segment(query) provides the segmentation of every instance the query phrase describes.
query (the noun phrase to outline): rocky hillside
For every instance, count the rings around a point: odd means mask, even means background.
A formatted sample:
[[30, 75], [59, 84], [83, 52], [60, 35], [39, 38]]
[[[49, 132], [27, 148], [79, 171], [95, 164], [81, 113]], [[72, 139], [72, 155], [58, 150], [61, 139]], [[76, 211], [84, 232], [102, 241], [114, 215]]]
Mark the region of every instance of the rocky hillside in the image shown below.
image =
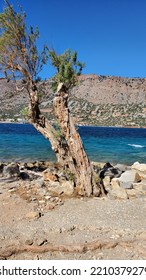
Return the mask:
[[[78, 124], [82, 124], [106, 126], [130, 126], [145, 127], [146, 113], [146, 78], [126, 78], [107, 76], [87, 75], [83, 75], [79, 77], [78, 85], [70, 91], [69, 106], [72, 114]], [[22, 115], [21, 110], [27, 106], [28, 102], [27, 90], [17, 91], [14, 82], [8, 82], [4, 79], [0, 79], [0, 116], [1, 120], [12, 118], [16, 121], [17, 120], [22, 119]], [[44, 114], [46, 114], [48, 118], [52, 120], [54, 119], [52, 102], [54, 94], [51, 89], [51, 80], [47, 80], [39, 83], [39, 91], [41, 104], [41, 108]], [[17, 87], [22, 88], [22, 83], [19, 82]]]

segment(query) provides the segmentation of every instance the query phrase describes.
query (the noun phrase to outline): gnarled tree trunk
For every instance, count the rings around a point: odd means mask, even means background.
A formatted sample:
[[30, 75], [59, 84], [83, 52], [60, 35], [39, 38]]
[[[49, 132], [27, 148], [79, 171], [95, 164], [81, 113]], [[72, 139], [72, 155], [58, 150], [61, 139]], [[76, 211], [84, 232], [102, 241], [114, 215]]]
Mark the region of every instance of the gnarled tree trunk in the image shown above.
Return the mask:
[[[56, 131], [55, 129], [45, 117], [45, 116], [41, 114], [39, 106], [38, 90], [36, 84], [31, 80], [30, 79], [27, 88], [29, 95], [29, 122], [46, 138], [50, 141], [52, 149], [54, 152], [56, 156], [57, 160], [58, 163], [64, 167], [68, 166], [68, 161], [70, 157], [70, 153], [66, 141], [57, 136]], [[70, 161], [71, 163], [71, 158]]]
[[88, 197], [94, 194], [99, 195], [100, 191], [100, 190], [96, 185], [94, 181], [94, 174], [93, 169], [84, 149], [81, 139], [76, 129], [69, 111], [68, 106], [68, 93], [64, 85], [60, 84], [58, 87], [58, 90], [56, 95], [54, 99], [54, 107], [58, 122], [65, 139], [68, 145], [68, 147], [71, 157], [71, 162], [73, 162], [73, 166], [69, 166], [71, 172], [75, 174], [76, 180], [76, 185], [79, 193], [83, 195]]

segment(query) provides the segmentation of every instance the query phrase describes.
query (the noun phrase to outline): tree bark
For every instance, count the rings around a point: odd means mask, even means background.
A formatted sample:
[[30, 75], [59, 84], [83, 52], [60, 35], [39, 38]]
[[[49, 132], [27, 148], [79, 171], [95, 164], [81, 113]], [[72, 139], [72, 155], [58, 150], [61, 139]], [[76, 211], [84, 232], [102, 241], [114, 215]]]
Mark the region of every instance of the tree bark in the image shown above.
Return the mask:
[[94, 181], [94, 174], [93, 169], [84, 149], [83, 144], [79, 135], [76, 129], [68, 108], [68, 93], [64, 85], [60, 84], [58, 88], [59, 88], [56, 95], [54, 99], [54, 107], [56, 116], [59, 123], [59, 125], [68, 145], [68, 147], [71, 157], [72, 157], [71, 162], [73, 162], [73, 166], [69, 166], [71, 172], [75, 175], [76, 179], [76, 184], [77, 192], [83, 195], [88, 197], [94, 194], [99, 195], [100, 191], [99, 187], [97, 187], [95, 182]]

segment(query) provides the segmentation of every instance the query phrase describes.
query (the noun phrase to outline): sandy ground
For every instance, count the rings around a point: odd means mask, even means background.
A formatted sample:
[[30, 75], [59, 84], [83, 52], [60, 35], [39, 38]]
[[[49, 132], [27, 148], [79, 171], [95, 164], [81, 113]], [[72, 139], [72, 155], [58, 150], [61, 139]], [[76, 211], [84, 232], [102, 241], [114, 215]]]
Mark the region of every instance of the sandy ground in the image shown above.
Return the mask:
[[26, 259], [38, 259], [42, 260], [57, 259], [109, 259], [113, 260], [120, 259], [146, 259], [146, 198], [144, 197], [131, 200], [113, 200], [106, 198], [100, 198], [80, 199], [74, 198], [62, 200], [53, 209], [39, 208], [36, 200], [29, 200], [19, 192], [13, 192], [14, 183], [1, 180], [0, 183], [0, 259], [13, 259], [17, 260]]

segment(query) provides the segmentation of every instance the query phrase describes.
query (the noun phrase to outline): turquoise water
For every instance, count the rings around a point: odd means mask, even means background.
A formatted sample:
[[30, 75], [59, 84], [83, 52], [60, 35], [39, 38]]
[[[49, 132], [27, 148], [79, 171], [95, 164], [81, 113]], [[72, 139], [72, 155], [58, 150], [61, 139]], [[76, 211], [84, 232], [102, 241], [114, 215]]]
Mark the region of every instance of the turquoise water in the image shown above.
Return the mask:
[[[101, 127], [91, 127], [85, 126], [83, 127], [78, 127], [78, 130], [82, 139], [84, 146], [89, 158], [93, 161], [101, 161], [115, 163], [133, 164], [136, 160], [142, 163], [146, 163], [146, 129], [142, 129], [138, 128], [137, 129], [129, 128]], [[3, 161], [23, 161], [46, 160], [55, 161], [55, 156], [52, 150], [49, 142], [29, 124], [12, 124], [0, 123], [0, 160]]]
[[50, 143], [39, 133], [36, 131], [34, 127], [28, 124], [7, 124], [3, 123], [5, 124], [0, 124], [0, 160], [3, 161], [13, 160], [16, 161], [25, 161], [42, 160], [46, 160], [55, 161], [56, 159], [51, 147]]
[[101, 161], [105, 162], [118, 163], [131, 164], [137, 161], [142, 163], [146, 163], [146, 129], [134, 128], [126, 128], [104, 127], [84, 127], [80, 129], [80, 133], [82, 137], [83, 142], [90, 159], [94, 161]]

